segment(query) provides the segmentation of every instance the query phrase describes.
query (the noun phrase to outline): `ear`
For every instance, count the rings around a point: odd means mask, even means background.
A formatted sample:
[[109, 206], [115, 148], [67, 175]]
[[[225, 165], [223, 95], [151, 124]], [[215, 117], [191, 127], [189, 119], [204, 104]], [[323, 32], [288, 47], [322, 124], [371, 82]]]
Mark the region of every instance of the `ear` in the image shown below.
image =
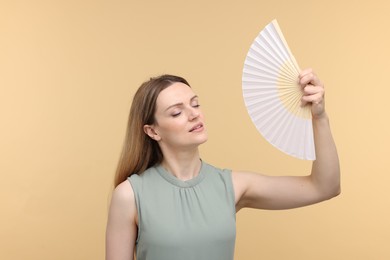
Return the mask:
[[143, 129], [145, 133], [146, 134], [152, 139], [156, 141], [162, 140], [161, 139], [161, 138], [156, 131], [153, 125], [145, 125], [144, 124]]

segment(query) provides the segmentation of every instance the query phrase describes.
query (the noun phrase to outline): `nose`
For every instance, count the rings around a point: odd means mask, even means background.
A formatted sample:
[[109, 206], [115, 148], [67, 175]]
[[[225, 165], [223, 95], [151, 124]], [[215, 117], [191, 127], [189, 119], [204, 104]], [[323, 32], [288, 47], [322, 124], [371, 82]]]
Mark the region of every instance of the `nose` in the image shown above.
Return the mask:
[[189, 120], [192, 121], [196, 119], [200, 116], [200, 112], [198, 108], [191, 108], [189, 112]]

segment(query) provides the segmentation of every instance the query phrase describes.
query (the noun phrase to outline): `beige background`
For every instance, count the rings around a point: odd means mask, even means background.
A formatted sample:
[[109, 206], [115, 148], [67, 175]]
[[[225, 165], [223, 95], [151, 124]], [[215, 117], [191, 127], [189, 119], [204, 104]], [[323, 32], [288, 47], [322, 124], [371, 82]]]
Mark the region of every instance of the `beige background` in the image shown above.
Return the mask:
[[301, 67], [313, 67], [325, 83], [327, 92], [327, 106], [342, 165], [342, 194], [335, 199], [318, 205], [287, 211], [268, 211], [242, 210], [237, 216], [236, 259], [325, 259], [390, 259], [390, 219], [388, 154], [390, 125], [388, 120], [390, 51], [390, 5], [388, 1], [290, 1], [286, 0], [260, 1], [75, 1], [33, 1], [1, 0], [0, 5], [0, 206], [0, 259], [103, 259], [106, 216], [113, 175], [121, 148], [132, 94], [142, 81], [162, 73], [178, 74], [187, 78], [200, 97], [207, 120], [210, 139], [201, 149], [203, 159], [219, 167], [250, 170], [274, 175], [289, 174], [299, 175], [308, 173], [311, 163], [288, 157], [271, 146], [258, 134], [245, 109], [241, 92], [241, 72], [247, 50], [259, 31], [273, 18], [277, 18], [287, 40]]

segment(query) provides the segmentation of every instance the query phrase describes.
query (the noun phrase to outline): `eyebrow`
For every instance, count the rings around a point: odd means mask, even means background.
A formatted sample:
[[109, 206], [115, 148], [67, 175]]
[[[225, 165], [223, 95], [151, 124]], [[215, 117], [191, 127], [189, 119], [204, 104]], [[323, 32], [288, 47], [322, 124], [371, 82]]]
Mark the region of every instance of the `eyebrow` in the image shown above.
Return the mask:
[[[180, 103], [176, 103], [167, 107], [165, 110], [166, 111], [173, 107], [180, 106], [184, 104], [183, 102], [178, 102]], [[199, 97], [196, 95], [194, 96], [189, 100], [192, 101], [197, 98]]]

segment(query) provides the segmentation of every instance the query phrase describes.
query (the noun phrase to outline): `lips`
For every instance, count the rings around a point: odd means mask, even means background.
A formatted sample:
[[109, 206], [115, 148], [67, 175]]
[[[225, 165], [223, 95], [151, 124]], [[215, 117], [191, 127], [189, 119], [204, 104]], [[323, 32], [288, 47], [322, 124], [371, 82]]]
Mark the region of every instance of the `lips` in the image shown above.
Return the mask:
[[203, 128], [203, 124], [202, 123], [198, 123], [200, 124], [197, 124], [193, 127], [191, 128], [189, 132], [192, 132], [197, 130]]

